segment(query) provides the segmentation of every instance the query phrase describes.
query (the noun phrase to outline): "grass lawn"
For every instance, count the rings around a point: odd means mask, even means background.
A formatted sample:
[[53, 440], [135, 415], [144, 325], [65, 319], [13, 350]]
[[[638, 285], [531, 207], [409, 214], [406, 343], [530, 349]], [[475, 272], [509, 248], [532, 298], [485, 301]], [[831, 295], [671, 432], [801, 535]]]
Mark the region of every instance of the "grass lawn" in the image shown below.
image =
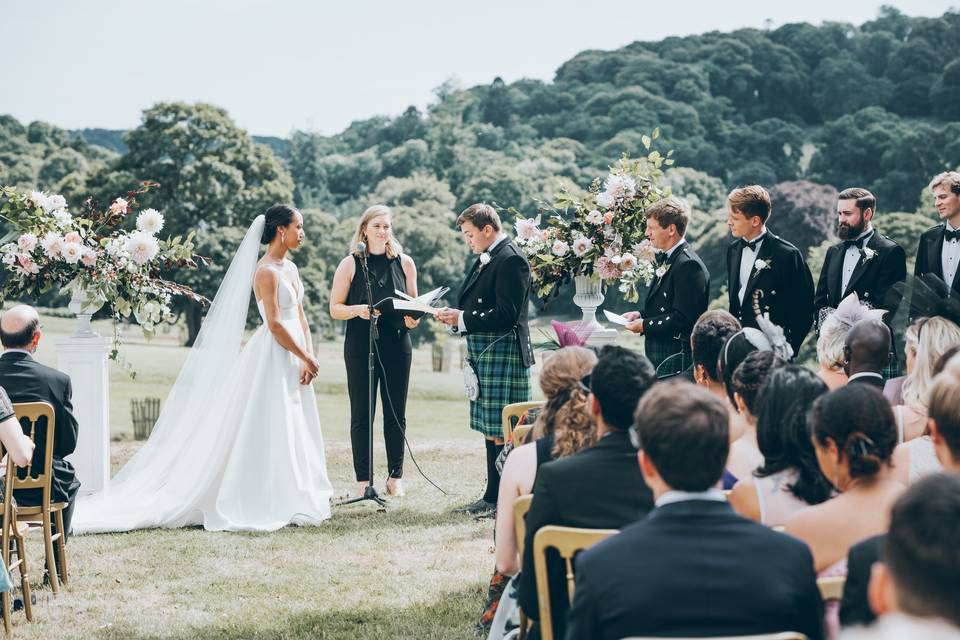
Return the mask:
[[[467, 428], [468, 402], [463, 398], [457, 362], [450, 373], [431, 372], [429, 348], [415, 352], [408, 415], [408, 438], [425, 473], [450, 494], [446, 496], [427, 484], [407, 457], [407, 497], [390, 501], [387, 513], [377, 513], [371, 504], [334, 508], [332, 518], [318, 528], [291, 527], [269, 534], [215, 533], [195, 529], [72, 537], [68, 546], [71, 575], [70, 585], [55, 600], [47, 588], [36, 587], [35, 623], [28, 624], [21, 613], [14, 614], [14, 635], [19, 638], [409, 638], [430, 639], [471, 638], [494, 563], [492, 523], [452, 514], [451, 509], [479, 496], [485, 477], [482, 442]], [[114, 472], [140, 445], [131, 440], [130, 398], [148, 396], [164, 398], [186, 354], [175, 334], [145, 343], [129, 336], [123, 354], [139, 371], [135, 380], [111, 364], [111, 420]], [[354, 488], [348, 429], [349, 408], [339, 343], [325, 343], [320, 350], [321, 372], [316, 384], [327, 449], [328, 468], [338, 494]], [[56, 365], [55, 340], [71, 330], [73, 320], [43, 317], [45, 336], [37, 359]], [[43, 562], [39, 535], [28, 546], [28, 558], [35, 584]], [[385, 465], [381, 431], [377, 428], [376, 472], [382, 492]], [[97, 325], [102, 334], [111, 335], [109, 325]]]

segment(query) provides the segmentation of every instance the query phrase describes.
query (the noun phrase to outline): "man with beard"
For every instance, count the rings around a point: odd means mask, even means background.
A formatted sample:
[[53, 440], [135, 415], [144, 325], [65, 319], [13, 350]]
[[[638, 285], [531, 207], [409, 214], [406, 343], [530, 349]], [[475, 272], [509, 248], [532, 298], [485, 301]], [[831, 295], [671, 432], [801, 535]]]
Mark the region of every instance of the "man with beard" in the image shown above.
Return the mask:
[[[906, 279], [906, 257], [904, 249], [894, 241], [876, 231], [871, 224], [876, 211], [876, 197], [864, 188], [849, 188], [839, 193], [837, 209], [839, 242], [828, 249], [815, 293], [816, 326], [818, 331], [827, 314], [838, 306], [839, 302], [854, 292], [861, 302], [873, 308], [883, 308], [889, 310], [884, 319], [889, 327], [900, 298], [891, 290], [894, 284]], [[884, 372], [885, 378], [897, 375], [898, 365], [895, 349], [891, 348], [891, 360]]]

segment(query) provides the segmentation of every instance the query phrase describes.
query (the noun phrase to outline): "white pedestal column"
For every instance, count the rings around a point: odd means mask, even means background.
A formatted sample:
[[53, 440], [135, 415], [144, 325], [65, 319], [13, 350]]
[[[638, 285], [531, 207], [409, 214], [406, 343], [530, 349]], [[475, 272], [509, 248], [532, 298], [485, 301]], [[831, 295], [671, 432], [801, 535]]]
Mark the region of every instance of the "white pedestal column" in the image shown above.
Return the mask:
[[109, 380], [107, 362], [112, 340], [91, 332], [92, 335], [74, 335], [57, 342], [58, 368], [71, 377], [73, 391], [72, 400], [75, 417], [78, 422], [78, 440], [75, 452], [66, 458], [74, 465], [81, 485], [80, 495], [104, 490], [109, 480], [110, 460]]
[[599, 277], [583, 276], [576, 276], [574, 279], [576, 292], [573, 298], [574, 303], [582, 310], [581, 326], [589, 329], [589, 336], [586, 341], [587, 346], [600, 346], [616, 343], [617, 330], [602, 325], [596, 318], [596, 312], [604, 300], [601, 283]]

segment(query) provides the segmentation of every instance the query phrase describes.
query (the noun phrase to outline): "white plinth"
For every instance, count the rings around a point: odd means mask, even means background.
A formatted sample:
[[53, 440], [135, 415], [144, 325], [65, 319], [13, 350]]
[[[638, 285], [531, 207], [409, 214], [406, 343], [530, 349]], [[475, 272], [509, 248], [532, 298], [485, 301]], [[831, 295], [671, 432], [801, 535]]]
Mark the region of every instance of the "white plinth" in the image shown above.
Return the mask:
[[615, 343], [617, 338], [617, 330], [603, 326], [596, 318], [596, 312], [604, 300], [601, 282], [598, 276], [577, 276], [574, 278], [576, 291], [573, 298], [574, 302], [582, 311], [581, 327], [587, 328], [589, 336], [586, 341], [587, 346], [601, 346]]
[[71, 377], [73, 411], [78, 423], [78, 439], [75, 452], [66, 458], [74, 465], [80, 484], [80, 495], [104, 490], [109, 480], [110, 462], [109, 379], [107, 363], [112, 341], [94, 333], [90, 336], [71, 336], [57, 342], [58, 368]]

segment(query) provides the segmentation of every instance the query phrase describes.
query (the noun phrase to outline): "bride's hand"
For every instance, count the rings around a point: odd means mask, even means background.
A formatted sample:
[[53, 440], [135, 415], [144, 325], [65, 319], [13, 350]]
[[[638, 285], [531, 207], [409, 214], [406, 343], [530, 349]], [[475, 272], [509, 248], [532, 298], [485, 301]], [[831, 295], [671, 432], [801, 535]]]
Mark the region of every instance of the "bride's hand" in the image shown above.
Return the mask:
[[302, 371], [310, 374], [313, 379], [318, 375], [319, 369], [319, 363], [315, 357], [311, 355], [307, 355], [307, 359], [304, 360], [303, 363]]
[[316, 376], [311, 374], [305, 365], [301, 367], [300, 377], [299, 381], [301, 385], [308, 385], [314, 380]]

